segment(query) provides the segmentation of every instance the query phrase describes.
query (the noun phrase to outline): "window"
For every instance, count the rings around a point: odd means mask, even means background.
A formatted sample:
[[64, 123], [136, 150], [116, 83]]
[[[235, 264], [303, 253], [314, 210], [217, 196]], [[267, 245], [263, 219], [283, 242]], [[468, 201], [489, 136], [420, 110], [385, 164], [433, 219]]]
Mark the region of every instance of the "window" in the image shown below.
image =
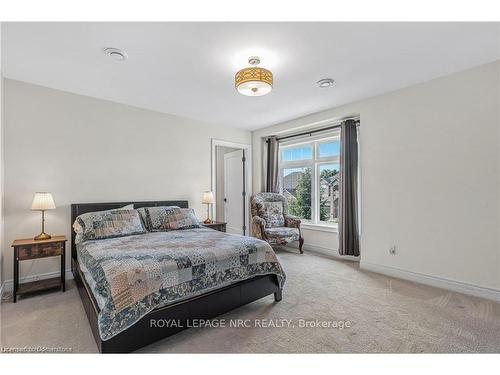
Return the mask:
[[338, 189], [338, 174], [340, 170], [339, 164], [319, 164], [319, 214], [321, 223], [338, 223], [338, 204], [339, 200]]
[[311, 146], [302, 146], [300, 147], [296, 147], [284, 149], [282, 153], [283, 161], [289, 161], [308, 160], [312, 159], [312, 154], [313, 154]]
[[283, 192], [287, 198], [290, 214], [295, 215], [303, 219], [310, 220], [312, 216], [311, 191], [311, 177], [312, 171], [310, 167], [300, 167], [296, 168], [284, 168], [282, 174], [283, 178], [282, 182]]
[[340, 167], [339, 161], [340, 147], [339, 135], [335, 134], [312, 141], [304, 142], [304, 140], [288, 142], [280, 146], [280, 158], [279, 163], [282, 194], [287, 198], [290, 214], [298, 216], [307, 223], [335, 226], [338, 222], [338, 207], [339, 199], [338, 182]]

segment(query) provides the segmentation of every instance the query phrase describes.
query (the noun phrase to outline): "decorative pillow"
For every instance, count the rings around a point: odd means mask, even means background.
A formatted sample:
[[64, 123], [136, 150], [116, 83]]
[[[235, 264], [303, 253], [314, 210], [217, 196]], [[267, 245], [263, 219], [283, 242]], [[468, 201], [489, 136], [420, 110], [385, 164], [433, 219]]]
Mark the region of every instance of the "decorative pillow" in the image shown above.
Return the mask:
[[73, 226], [77, 235], [75, 241], [77, 243], [89, 240], [97, 240], [145, 233], [145, 229], [137, 211], [133, 209], [123, 209], [118, 209], [96, 212], [91, 212], [83, 214], [77, 217]]
[[[80, 224], [75, 218], [75, 221], [72, 226], [76, 233], [78, 234], [83, 232], [83, 228], [82, 230]], [[134, 205], [132, 204], [130, 204], [113, 210], [132, 210], [134, 209]], [[103, 211], [98, 211], [100, 212], [104, 212], [109, 211], [111, 210], [107, 210]]]
[[146, 228], [150, 231], [165, 231], [196, 228], [202, 227], [196, 217], [193, 209], [180, 208], [176, 206], [162, 206], [158, 207], [145, 207], [138, 209], [146, 225]]
[[285, 223], [283, 212], [283, 206], [282, 202], [263, 202], [260, 207], [259, 212], [259, 216], [263, 218], [266, 222], [266, 228], [275, 227], [283, 227]]
[[142, 207], [135, 210], [139, 213], [143, 225], [146, 230], [146, 231], [150, 231], [149, 227], [146, 220], [146, 214], [145, 207]]

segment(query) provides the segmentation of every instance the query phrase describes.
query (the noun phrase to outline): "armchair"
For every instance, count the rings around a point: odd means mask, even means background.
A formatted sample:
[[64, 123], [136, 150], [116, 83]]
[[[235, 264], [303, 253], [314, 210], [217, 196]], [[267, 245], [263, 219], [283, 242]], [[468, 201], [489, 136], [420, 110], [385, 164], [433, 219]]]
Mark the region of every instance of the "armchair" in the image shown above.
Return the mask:
[[300, 225], [301, 221], [298, 217], [288, 214], [288, 207], [286, 198], [282, 195], [277, 193], [261, 193], [254, 195], [251, 199], [252, 223], [252, 232], [254, 236], [267, 242], [271, 245], [282, 246], [294, 241], [299, 241], [299, 250], [302, 255], [303, 247], [304, 240], [301, 235]]

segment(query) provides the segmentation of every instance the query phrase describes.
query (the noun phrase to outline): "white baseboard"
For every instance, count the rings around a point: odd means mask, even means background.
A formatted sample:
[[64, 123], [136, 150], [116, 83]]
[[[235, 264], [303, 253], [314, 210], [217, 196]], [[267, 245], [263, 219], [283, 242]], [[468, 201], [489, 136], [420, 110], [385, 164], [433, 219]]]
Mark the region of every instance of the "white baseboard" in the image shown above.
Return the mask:
[[[321, 254], [334, 259], [339, 260], [346, 260], [350, 261], [359, 262], [361, 257], [349, 256], [342, 256], [338, 253], [338, 249], [332, 249], [320, 246], [312, 245], [304, 243], [303, 248], [304, 252], [309, 251]], [[293, 243], [286, 246], [295, 249], [293, 250], [298, 250], [298, 244]]]
[[[60, 275], [60, 271], [55, 271], [55, 272], [33, 275], [22, 277], [19, 280], [20, 283], [27, 282], [42, 280], [51, 278], [56, 277]], [[5, 280], [2, 286], [0, 296], [2, 296], [4, 292], [12, 292], [13, 288], [13, 279]], [[70, 269], [66, 269], [65, 274], [67, 280], [73, 279], [73, 275]]]
[[474, 296], [488, 299], [500, 302], [500, 290], [493, 289], [489, 288], [461, 282], [408, 271], [397, 268], [361, 261], [360, 266], [361, 269], [385, 275], [435, 287]]

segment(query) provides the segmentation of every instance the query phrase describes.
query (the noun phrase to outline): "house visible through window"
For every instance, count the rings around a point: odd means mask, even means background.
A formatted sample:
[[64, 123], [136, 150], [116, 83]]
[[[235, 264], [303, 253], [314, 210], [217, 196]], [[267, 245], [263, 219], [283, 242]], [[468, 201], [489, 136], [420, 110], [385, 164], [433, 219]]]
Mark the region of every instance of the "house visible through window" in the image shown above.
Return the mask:
[[297, 216], [307, 223], [335, 226], [338, 222], [339, 193], [338, 188], [340, 166], [339, 162], [340, 148], [340, 139], [338, 133], [333, 135], [312, 140], [300, 140], [288, 142], [280, 145], [280, 153], [279, 166], [282, 192], [287, 199], [289, 207], [289, 213]]

